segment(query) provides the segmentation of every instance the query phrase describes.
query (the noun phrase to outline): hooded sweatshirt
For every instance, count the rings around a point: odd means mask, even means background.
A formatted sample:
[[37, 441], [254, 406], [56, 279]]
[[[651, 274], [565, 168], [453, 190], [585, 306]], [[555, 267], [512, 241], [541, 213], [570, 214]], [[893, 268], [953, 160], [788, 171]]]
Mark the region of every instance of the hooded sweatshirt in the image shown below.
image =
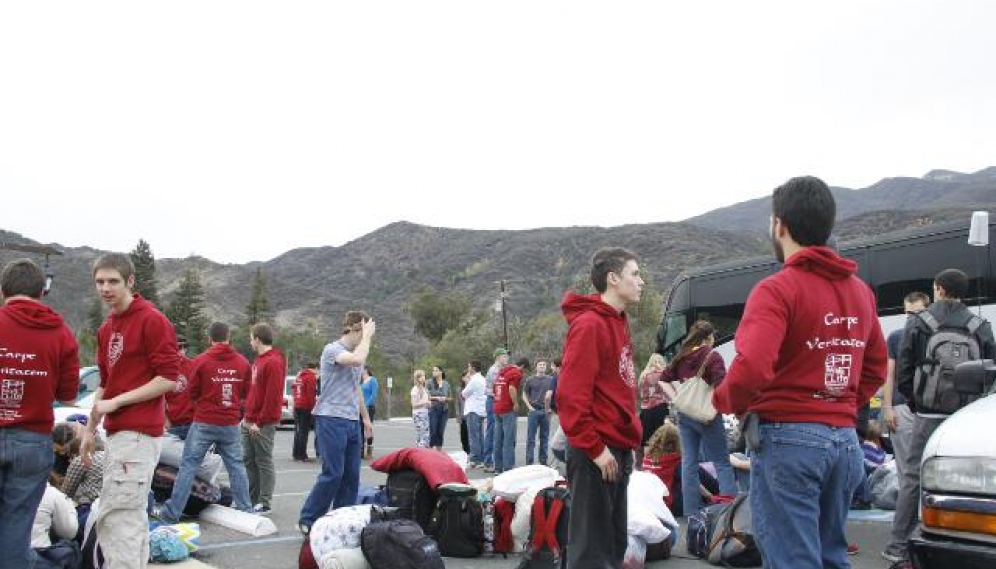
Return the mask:
[[584, 451], [589, 458], [594, 459], [600, 455], [606, 446], [619, 450], [633, 450], [641, 444], [642, 430], [636, 410], [636, 374], [627, 317], [602, 301], [598, 294], [583, 296], [568, 291], [560, 305], [569, 326], [563, 353], [563, 362], [556, 395], [561, 424], [571, 446]]
[[299, 372], [292, 385], [294, 403], [294, 407], [298, 409], [304, 409], [311, 411], [315, 406], [317, 394], [317, 377], [315, 372], [311, 369], [305, 368]]
[[[154, 305], [135, 293], [132, 302], [121, 315], [112, 311], [98, 331], [98, 350], [97, 357], [103, 391], [103, 399], [108, 399], [143, 386], [156, 377], [176, 382], [180, 373], [180, 359], [173, 326]], [[146, 401], [129, 405], [105, 416], [104, 426], [109, 435], [120, 431], [135, 431], [154, 437], [162, 436], [165, 422], [164, 397], [157, 397]]]
[[875, 299], [870, 288], [856, 276], [857, 265], [826, 247], [806, 247], [790, 257], [781, 271], [761, 281], [751, 292], [735, 338], [737, 354], [725, 379], [714, 392], [713, 401], [718, 411], [728, 413], [756, 412], [765, 421], [818, 423], [836, 427], [854, 427], [858, 408], [865, 404], [884, 382], [887, 362], [886, 346], [877, 316]]
[[516, 409], [516, 401], [513, 401], [509, 387], [516, 389], [516, 398], [521, 397], [521, 387], [523, 376], [521, 369], [517, 366], [513, 365], [508, 365], [501, 369], [494, 383], [494, 403], [493, 410], [496, 415], [511, 413]]
[[193, 421], [218, 426], [233, 426], [238, 424], [241, 418], [241, 407], [246, 395], [251, 375], [251, 367], [247, 359], [227, 343], [219, 343], [214, 345], [194, 360], [191, 367], [189, 394], [195, 408]]
[[192, 361], [185, 356], [183, 352], [179, 352], [180, 364], [180, 372], [174, 390], [165, 394], [166, 414], [171, 426], [180, 426], [189, 424], [193, 421], [194, 413], [194, 407], [189, 396], [189, 380], [191, 371]]
[[281, 410], [284, 403], [284, 389], [286, 365], [283, 354], [277, 348], [272, 348], [265, 353], [257, 357], [251, 368], [251, 382], [246, 401], [246, 409], [245, 418], [247, 422], [262, 426], [279, 423], [281, 418]]
[[61, 317], [49, 307], [35, 300], [15, 298], [8, 301], [0, 310], [0, 428], [18, 428], [46, 434], [51, 432], [54, 419], [52, 407], [53, 401], [74, 401], [77, 397], [79, 368], [77, 343], [74, 336]]

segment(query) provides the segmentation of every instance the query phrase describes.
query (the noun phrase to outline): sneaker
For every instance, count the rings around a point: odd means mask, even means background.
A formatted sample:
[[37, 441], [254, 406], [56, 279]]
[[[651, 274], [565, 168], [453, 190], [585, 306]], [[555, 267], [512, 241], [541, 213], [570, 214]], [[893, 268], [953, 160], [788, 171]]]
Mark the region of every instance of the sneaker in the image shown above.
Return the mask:
[[154, 520], [171, 524], [176, 523], [178, 520], [171, 519], [166, 510], [165, 504], [155, 503], [149, 513], [149, 517]]
[[485, 465], [483, 469], [485, 473], [493, 473], [496, 471], [495, 470], [494, 466], [489, 465]]
[[311, 530], [311, 526], [308, 525], [303, 523], [298, 523], [297, 527], [298, 527], [299, 531], [305, 536], [309, 535]]
[[264, 516], [270, 515], [272, 511], [270, 506], [260, 503], [254, 505], [250, 511], [254, 514]]
[[852, 544], [848, 544], [846, 551], [847, 555], [855, 555], [859, 553], [859, 546], [854, 543], [850, 543]]
[[881, 553], [881, 557], [887, 561], [894, 564], [905, 559], [906, 555], [893, 549], [888, 548]]

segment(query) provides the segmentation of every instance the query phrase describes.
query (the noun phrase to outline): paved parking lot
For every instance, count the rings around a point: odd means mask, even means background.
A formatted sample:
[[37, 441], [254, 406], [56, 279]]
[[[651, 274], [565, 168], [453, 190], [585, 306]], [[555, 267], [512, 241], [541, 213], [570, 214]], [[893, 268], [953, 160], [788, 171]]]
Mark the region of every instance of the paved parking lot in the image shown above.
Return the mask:
[[[268, 569], [296, 569], [298, 554], [302, 538], [296, 527], [299, 510], [319, 471], [318, 463], [299, 463], [291, 460], [292, 430], [282, 430], [277, 433], [275, 444], [275, 457], [277, 481], [271, 518], [279, 530], [277, 534], [263, 538], [255, 538], [211, 524], [202, 524], [201, 549], [194, 555], [197, 559], [217, 568], [240, 569], [247, 567], [264, 567]], [[877, 555], [888, 536], [889, 524], [881, 521], [850, 521], [849, 526], [849, 537], [861, 547], [862, 553], [851, 558], [853, 567], [860, 569], [883, 569], [889, 565]], [[375, 425], [375, 458], [412, 444], [415, 432], [410, 421], [378, 421]], [[456, 569], [515, 568], [519, 561], [517, 555], [507, 558], [487, 556], [475, 559], [446, 558], [446, 567]], [[707, 567], [705, 562], [688, 558], [682, 542], [671, 560], [648, 564], [649, 569]], [[370, 485], [385, 484], [386, 475], [370, 469], [364, 460], [360, 483]], [[450, 420], [445, 439], [445, 450], [460, 450], [457, 423]], [[519, 444], [517, 464], [524, 464], [525, 421], [520, 421], [518, 438]], [[475, 470], [469, 475], [473, 478], [484, 477], [483, 473]]]

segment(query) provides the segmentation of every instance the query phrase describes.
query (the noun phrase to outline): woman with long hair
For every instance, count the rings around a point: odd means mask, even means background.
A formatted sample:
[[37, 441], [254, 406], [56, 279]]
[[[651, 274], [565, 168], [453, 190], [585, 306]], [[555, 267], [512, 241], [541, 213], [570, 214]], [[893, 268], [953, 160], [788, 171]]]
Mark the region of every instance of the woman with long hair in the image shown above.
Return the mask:
[[413, 387], [410, 394], [411, 400], [413, 421], [415, 428], [416, 436], [415, 438], [416, 442], [415, 446], [419, 448], [430, 448], [429, 411], [430, 401], [428, 391], [426, 387], [426, 379], [424, 370], [419, 369], [414, 371]]
[[[738, 488], [729, 458], [726, 435], [722, 416], [718, 414], [713, 420], [707, 423], [701, 423], [678, 412], [678, 422], [682, 451], [682, 483], [683, 511], [687, 515], [695, 514], [701, 507], [699, 465], [700, 459], [713, 463], [718, 479], [720, 492], [725, 495], [735, 496]], [[690, 329], [681, 347], [668, 367], [663, 371], [662, 376], [665, 381], [682, 383], [696, 376], [702, 370], [701, 378], [713, 387], [717, 387], [726, 375], [725, 364], [722, 357], [712, 349], [715, 339], [715, 330], [712, 324], [704, 320], [698, 320]]]
[[442, 451], [443, 440], [448, 418], [448, 409], [451, 398], [449, 385], [445, 377], [445, 373], [440, 366], [432, 366], [432, 379], [429, 383], [428, 388], [431, 405], [429, 410], [430, 430], [430, 445], [437, 450]]
[[642, 468], [642, 459], [649, 440], [663, 424], [669, 413], [669, 403], [675, 395], [674, 389], [668, 382], [662, 381], [663, 372], [666, 367], [663, 355], [654, 352], [650, 357], [646, 366], [639, 378], [639, 389], [641, 410], [639, 416], [643, 429], [643, 438], [641, 446], [637, 451], [636, 464]]

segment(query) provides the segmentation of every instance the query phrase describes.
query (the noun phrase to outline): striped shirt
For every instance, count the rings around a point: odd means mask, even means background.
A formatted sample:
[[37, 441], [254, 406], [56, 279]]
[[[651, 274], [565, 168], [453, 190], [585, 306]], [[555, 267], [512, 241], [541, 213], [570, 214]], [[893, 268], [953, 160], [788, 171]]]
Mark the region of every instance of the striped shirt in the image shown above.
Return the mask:
[[358, 393], [362, 369], [362, 365], [350, 366], [345, 366], [336, 362], [337, 357], [349, 351], [339, 340], [325, 346], [320, 359], [320, 373], [321, 389], [313, 414], [323, 416], [340, 418], [350, 420], [360, 420]]

